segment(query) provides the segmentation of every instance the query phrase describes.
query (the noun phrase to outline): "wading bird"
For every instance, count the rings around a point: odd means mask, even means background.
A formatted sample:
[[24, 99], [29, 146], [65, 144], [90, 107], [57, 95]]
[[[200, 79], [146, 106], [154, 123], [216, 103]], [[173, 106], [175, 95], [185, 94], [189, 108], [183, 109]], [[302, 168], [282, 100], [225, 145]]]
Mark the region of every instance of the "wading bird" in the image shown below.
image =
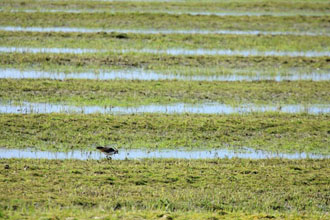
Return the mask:
[[115, 154], [118, 154], [118, 150], [114, 148], [110, 147], [106, 147], [98, 146], [95, 148], [97, 149], [104, 153], [105, 154], [107, 159], [112, 159], [111, 156]]

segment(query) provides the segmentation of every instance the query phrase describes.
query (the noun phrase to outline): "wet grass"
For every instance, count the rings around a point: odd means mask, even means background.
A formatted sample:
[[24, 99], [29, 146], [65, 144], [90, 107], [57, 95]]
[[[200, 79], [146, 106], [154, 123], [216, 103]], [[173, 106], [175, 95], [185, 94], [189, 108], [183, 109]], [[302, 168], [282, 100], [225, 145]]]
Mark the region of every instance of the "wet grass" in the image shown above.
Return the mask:
[[300, 219], [304, 218], [327, 219], [329, 214], [329, 160], [282, 160], [278, 159], [262, 160], [229, 159], [217, 160], [163, 160], [117, 161], [35, 160], [0, 159], [0, 166], [0, 206], [2, 218], [7, 218], [12, 215], [14, 219], [48, 216], [53, 219], [81, 215], [86, 218], [102, 217], [106, 219], [125, 219], [126, 215], [138, 216], [138, 218], [161, 219], [199, 218], [208, 217], [212, 219], [255, 219], [282, 218]]
[[250, 1], [205, 1], [201, 2], [197, 1], [175, 2], [145, 2], [141, 1], [129, 2], [118, 2], [96, 1], [50, 1], [45, 0], [41, 1], [33, 0], [3, 0], [0, 4], [1, 8], [8, 9], [59, 9], [59, 10], [68, 8], [73, 9], [91, 10], [98, 9], [116, 11], [159, 11], [164, 10], [181, 12], [190, 11], [199, 11], [203, 12], [207, 11], [211, 12], [224, 11], [254, 11], [258, 12], [262, 11], [281, 12], [295, 12], [304, 14], [310, 12], [326, 13], [330, 11], [326, 1]]
[[224, 82], [218, 81], [214, 82], [165, 80], [157, 81], [121, 80], [113, 80], [105, 81], [95, 80], [75, 79], [61, 80], [61, 81], [45, 79], [0, 79], [0, 99], [3, 101], [15, 101], [19, 102], [24, 101], [36, 102], [65, 103], [76, 105], [125, 106], [134, 106], [152, 104], [168, 104], [181, 102], [190, 103], [217, 102], [232, 105], [237, 105], [246, 103], [265, 104], [326, 104], [330, 102], [329, 81], [311, 82], [313, 81], [290, 81], [278, 82], [270, 81], [240, 82]]
[[96, 54], [36, 54], [14, 53], [5, 53], [0, 55], [0, 66], [7, 68], [30, 68], [55, 72], [56, 71], [79, 72], [94, 69], [94, 70], [126, 68], [142, 68], [152, 70], [165, 70], [171, 73], [175, 72], [184, 75], [193, 75], [197, 74], [204, 75], [218, 75], [229, 74], [233, 71], [241, 70], [243, 74], [250, 74], [256, 71], [261, 74], [271, 74], [278, 73], [282, 71], [288, 74], [293, 73], [297, 70], [307, 73], [311, 71], [319, 70], [324, 71], [329, 71], [330, 65], [328, 57], [317, 57], [312, 58], [304, 57], [268, 57], [212, 56], [179, 56], [148, 54], [128, 53], [122, 54], [118, 53]]
[[317, 219], [321, 220], [329, 216], [326, 215], [313, 213], [313, 214], [306, 213], [302, 214], [274, 214], [270, 215], [265, 213], [260, 213], [248, 214], [240, 212], [201, 212], [187, 211], [183, 212], [179, 211], [174, 212], [162, 211], [124, 211], [118, 210], [114, 211], [110, 210], [94, 209], [77, 208], [67, 209], [68, 210], [60, 209], [50, 209], [46, 212], [37, 210], [23, 212], [13, 211], [7, 211], [2, 216], [9, 219], [16, 219], [20, 220], [24, 215], [24, 219], [29, 219], [33, 220], [38, 219], [52, 219], [56, 218], [63, 219], [97, 219], [116, 220], [123, 219], [127, 220], [146, 219], [161, 219], [159, 220], [167, 219], [186, 220], [188, 219], [203, 220], [207, 219], [212, 220], [221, 219], [225, 220], [232, 219], [247, 220], [270, 219], [286, 219], [290, 220], [311, 219]]
[[164, 149], [169, 148], [173, 149], [178, 148], [233, 148], [248, 147], [276, 152], [301, 152], [325, 154], [330, 154], [329, 141], [329, 115], [284, 114], [268, 113], [261, 113], [257, 114], [237, 115], [209, 115], [187, 114], [174, 115], [158, 114], [128, 115], [117, 115], [49, 114], [30, 114], [26, 115], [8, 114], [0, 114], [0, 146], [10, 148], [23, 148], [30, 147], [36, 149], [64, 151], [74, 149], [94, 149], [95, 145], [115, 145], [120, 148], [153, 148]]
[[269, 51], [330, 51], [330, 37], [324, 36], [287, 36], [283, 35], [275, 36], [270, 35], [268, 36], [263, 35], [259, 36], [225, 35], [197, 35], [175, 34], [166, 35], [162, 34], [131, 34], [109, 33], [102, 32], [98, 33], [56, 33], [18, 32], [10, 32], [0, 31], [0, 46], [31, 47], [43, 47], [50, 48], [54, 47], [63, 48], [87, 48], [112, 50], [119, 49], [143, 49], [147, 48], [154, 49], [164, 49], [172, 48], [195, 49], [248, 50]]
[[277, 31], [299, 31], [322, 32], [326, 33], [329, 28], [329, 16], [314, 17], [292, 16], [275, 17], [269, 16], [228, 16], [224, 17], [212, 16], [174, 15], [168, 14], [128, 13], [118, 13], [114, 14], [102, 13], [56, 13], [38, 12], [32, 13], [18, 12], [14, 13], [6, 12], [0, 12], [0, 26], [17, 26], [18, 23], [21, 26], [36, 26], [40, 27], [55, 26], [100, 28], [133, 29], [187, 29], [188, 26], [190, 31], [191, 29], [214, 30], [224, 29], [235, 30], [254, 30]]
[[[329, 160], [287, 160], [279, 159], [257, 160], [232, 159], [214, 160], [145, 160], [104, 161], [0, 159], [0, 219], [164, 219], [329, 219], [329, 175], [330, 171]], [[84, 150], [95, 150], [95, 145], [113, 145], [119, 148], [168, 149], [217, 149], [226, 148], [239, 150], [243, 147], [285, 153], [302, 152], [330, 155], [329, 142], [329, 114], [311, 115], [305, 114], [255, 113], [242, 115], [160, 114], [119, 115], [83, 114], [0, 114], [0, 147], [57, 151]], [[264, 0], [163, 2], [135, 2], [73, 1], [2, 0], [0, 6], [1, 10], [48, 9], [116, 10], [124, 13], [48, 13], [0, 12], [0, 26], [68, 27], [121, 29], [226, 30], [249, 30], [295, 32], [327, 33], [330, 27], [329, 4], [327, 0], [271, 1]], [[330, 104], [330, 81], [322, 82], [301, 81], [295, 82], [196, 82], [168, 80], [150, 82], [121, 80], [106, 81], [90, 80], [27, 80], [0, 79], [0, 101], [24, 101], [61, 103], [65, 102], [76, 105], [100, 105], [132, 106], [148, 104], [219, 102], [234, 105], [245, 103], [270, 104]], [[36, 69], [67, 72], [98, 71], [112, 69], [141, 68], [185, 75], [220, 75], [239, 70], [244, 74], [256, 74], [259, 70], [264, 74], [329, 71], [329, 57], [308, 58], [301, 57], [178, 56], [134, 53], [75, 54], [31, 54], [5, 53], [0, 55], [0, 68]], [[146, 46], [159, 49], [174, 48], [238, 49], [305, 51], [329, 51], [329, 36], [281, 36], [145, 34], [99, 33], [50, 33], [8, 32], [0, 31], [0, 46], [98, 48], [142, 48]], [[267, 12], [309, 15], [314, 13], [321, 16], [215, 16], [159, 13], [154, 10], [180, 12], [199, 11], [222, 12], [230, 11], [247, 12]], [[138, 13], [144, 10], [151, 13]]]

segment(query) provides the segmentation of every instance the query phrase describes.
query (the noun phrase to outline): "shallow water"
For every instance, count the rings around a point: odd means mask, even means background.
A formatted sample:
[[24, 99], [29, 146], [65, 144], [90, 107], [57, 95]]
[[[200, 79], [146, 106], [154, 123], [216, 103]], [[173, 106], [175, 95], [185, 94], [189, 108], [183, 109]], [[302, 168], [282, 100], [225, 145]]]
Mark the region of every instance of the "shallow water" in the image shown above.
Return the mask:
[[0, 113], [29, 114], [34, 113], [39, 114], [46, 113], [73, 113], [92, 114], [96, 113], [105, 114], [130, 114], [153, 113], [178, 114], [186, 113], [201, 114], [235, 114], [233, 113], [241, 114], [255, 112], [271, 112], [294, 113], [320, 114], [325, 113], [330, 113], [330, 105], [325, 104], [323, 105], [302, 105], [298, 104], [294, 105], [281, 105], [277, 106], [273, 105], [264, 105], [244, 104], [237, 106], [232, 106], [224, 104], [215, 103], [195, 104], [190, 104], [180, 103], [165, 105], [159, 105], [153, 104], [134, 107], [91, 106], [76, 106], [61, 104], [39, 103], [24, 102], [18, 105], [9, 103], [4, 103], [0, 104]]
[[193, 56], [195, 55], [199, 56], [203, 55], [207, 55], [214, 56], [212, 55], [235, 56], [242, 56], [246, 57], [253, 56], [269, 56], [302, 57], [317, 57], [330, 56], [330, 52], [326, 51], [319, 52], [317, 51], [268, 51], [246, 50], [232, 50], [210, 49], [188, 49], [176, 48], [163, 50], [149, 49], [125, 49], [103, 50], [94, 49], [72, 48], [40, 48], [18, 47], [0, 47], [0, 52], [5, 53], [63, 53], [72, 54], [95, 53], [103, 53], [107, 52], [122, 53], [140, 53], [159, 54], [174, 55], [172, 56], [183, 55], [189, 55]]
[[312, 51], [308, 51], [304, 52], [300, 51], [268, 51], [246, 50], [237, 50], [205, 49], [188, 49], [175, 48], [171, 49], [162, 50], [148, 49], [143, 49], [139, 50], [135, 49], [125, 49], [119, 50], [124, 53], [135, 52], [147, 53], [156, 54], [181, 55], [214, 55], [237, 56], [242, 56], [246, 57], [251, 56], [276, 56], [299, 57], [315, 57], [330, 56], [330, 52], [324, 51], [325, 52]]
[[280, 81], [289, 80], [293, 81], [302, 80], [323, 81], [330, 80], [330, 72], [312, 72], [307, 74], [303, 74], [281, 75], [282, 74], [274, 75], [267, 75], [263, 74], [251, 75], [242, 75], [234, 73], [229, 75], [217, 75], [205, 76], [201, 75], [185, 76], [177, 74], [163, 74], [160, 72], [156, 72], [148, 70], [140, 69], [127, 69], [107, 71], [102, 71], [98, 73], [92, 72], [62, 73], [60, 71], [59, 73], [42, 71], [28, 70], [24, 70], [12, 69], [9, 68], [5, 69], [0, 69], [0, 78], [6, 78], [23, 79], [21, 78], [39, 79], [43, 78], [52, 79], [62, 80], [67, 79], [86, 79], [109, 80], [119, 79], [134, 80], [179, 80], [202, 81], [248, 81], [269, 80]]
[[123, 10], [101, 9], [4, 9], [0, 11], [16, 13], [16, 12], [33, 13], [41, 12], [42, 13], [113, 13], [111, 14], [120, 13], [145, 13], [158, 14], [181, 15], [189, 15], [196, 16], [200, 15], [205, 16], [220, 16], [218, 17], [233, 16], [237, 17], [244, 16], [267, 16], [280, 17], [287, 16], [285, 17], [292, 16], [311, 16], [315, 17], [322, 16], [327, 16], [327, 13], [317, 12], [279, 12], [263, 11], [259, 12], [245, 11], [221, 11], [216, 12], [208, 11], [183, 11], [155, 10], [149, 9], [151, 10]]
[[142, 30], [136, 29], [112, 29], [90, 28], [66, 27], [31, 27], [9, 26], [0, 26], [0, 30], [3, 31], [39, 32], [62, 32], [85, 33], [95, 33], [102, 32], [111, 33], [115, 32], [120, 33], [146, 34], [202, 34], [206, 35], [211, 34], [234, 35], [284, 35], [307, 36], [330, 36], [330, 33], [303, 32], [294, 32], [286, 31], [288, 32], [274, 31], [242, 30], [169, 30], [159, 29], [161, 30], [153, 29]]
[[[116, 160], [135, 159], [156, 158], [193, 159], [205, 159], [228, 158], [264, 159], [278, 158], [293, 159], [303, 159], [307, 158], [314, 159], [330, 158], [330, 156], [302, 153], [276, 153], [260, 150], [256, 150], [248, 148], [244, 148], [244, 149], [237, 151], [225, 149], [197, 150], [157, 150], [135, 149], [119, 149], [119, 153], [111, 157]], [[76, 159], [83, 160], [92, 159], [96, 160], [105, 158], [104, 153], [92, 151], [79, 151], [79, 150], [68, 152], [34, 151], [30, 149], [18, 150], [20, 149], [12, 149], [0, 148], [0, 158], [20, 158], [43, 159]]]
[[14, 53], [12, 52], [19, 53], [62, 53], [75, 54], [90, 53], [107, 52], [104, 50], [91, 49], [75, 48], [38, 48], [20, 47], [0, 47], [0, 52], [5, 53]]

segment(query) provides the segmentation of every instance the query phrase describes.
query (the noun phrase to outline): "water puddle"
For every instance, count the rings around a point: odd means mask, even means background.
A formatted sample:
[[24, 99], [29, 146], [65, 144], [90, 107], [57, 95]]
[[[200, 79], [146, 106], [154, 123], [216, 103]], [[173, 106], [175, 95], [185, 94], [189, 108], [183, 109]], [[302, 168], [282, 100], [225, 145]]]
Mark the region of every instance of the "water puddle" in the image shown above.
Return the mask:
[[72, 54], [95, 53], [104, 53], [108, 52], [121, 53], [136, 53], [159, 54], [171, 55], [176, 56], [181, 55], [198, 56], [207, 55], [214, 56], [212, 55], [233, 56], [241, 56], [245, 57], [254, 56], [269, 56], [292, 57], [317, 57], [330, 56], [330, 52], [326, 51], [288, 51], [268, 51], [246, 50], [232, 50], [210, 49], [188, 49], [176, 48], [163, 50], [151, 49], [125, 49], [103, 50], [94, 49], [72, 48], [40, 48], [18, 47], [0, 47], [0, 52], [3, 53], [54, 53], [58, 54], [61, 53]]
[[[263, 159], [279, 158], [290, 159], [304, 159], [308, 158], [313, 159], [323, 159], [330, 158], [330, 156], [303, 153], [275, 153], [261, 150], [257, 150], [246, 148], [239, 151], [224, 149], [198, 150], [157, 150], [135, 149], [119, 149], [119, 153], [111, 157], [115, 160], [136, 159], [144, 159], [148, 158], [159, 159], [171, 158], [176, 159], [206, 159], [229, 158]], [[0, 159], [7, 158], [18, 158], [41, 159], [72, 159], [85, 160], [92, 159], [94, 160], [105, 159], [105, 155], [100, 152], [90, 151], [83, 151], [79, 150], [68, 152], [60, 152], [38, 151], [30, 149], [12, 149], [0, 148]]]
[[299, 32], [292, 32], [270, 31], [246, 30], [247, 31], [239, 30], [167, 30], [159, 29], [161, 30], [153, 29], [144, 30], [134, 29], [112, 29], [90, 28], [66, 27], [31, 27], [9, 26], [0, 26], [0, 31], [4, 31], [27, 32], [62, 32], [69, 33], [67, 32], [76, 33], [95, 33], [102, 32], [111, 33], [118, 32], [116, 33], [139, 34], [200, 34], [207, 35], [211, 34], [232, 35], [283, 35], [306, 36], [330, 36], [330, 33]]
[[197, 56], [206, 55], [214, 55], [235, 56], [242, 56], [246, 57], [251, 56], [274, 56], [297, 57], [317, 57], [330, 56], [330, 52], [306, 51], [307, 52], [297, 51], [268, 51], [246, 50], [233, 50], [203, 49], [186, 49], [176, 48], [174, 49], [159, 50], [151, 49], [143, 49], [139, 50], [135, 49], [122, 49], [121, 52], [124, 53], [135, 52], [156, 54], [179, 55], [199, 55]]
[[216, 16], [221, 17], [230, 16], [234, 17], [249, 16], [258, 16], [256, 17], [264, 16], [283, 17], [283, 16], [287, 17], [292, 16], [311, 16], [315, 17], [326, 16], [328, 15], [326, 13], [318, 12], [277, 12], [265, 11], [261, 12], [241, 11], [220, 11], [216, 12], [208, 11], [187, 11], [153, 10], [154, 9], [148, 10], [128, 10], [122, 11], [124, 10], [100, 9], [61, 9], [4, 9], [0, 10], [0, 12], [6, 12], [15, 13], [19, 12], [30, 13], [75, 13], [79, 14], [84, 13], [109, 13], [113, 14], [118, 13], [138, 13], [145, 14], [143, 13], [154, 14], [159, 14], [180, 15], [203, 16]]
[[0, 113], [27, 114], [36, 113], [34, 114], [63, 113], [70, 113], [93, 114], [97, 113], [104, 114], [131, 114], [154, 113], [177, 114], [187, 113], [200, 114], [242, 114], [256, 112], [270, 112], [293, 113], [322, 114], [330, 113], [330, 105], [326, 104], [322, 105], [321, 104], [317, 105], [303, 105], [299, 104], [293, 105], [264, 105], [244, 104], [237, 106], [215, 103], [193, 104], [179, 103], [164, 105], [153, 104], [134, 107], [103, 106], [77, 106], [61, 104], [39, 103], [23, 102], [19, 104], [5, 103], [0, 104]]
[[118, 79], [133, 80], [177, 80], [200, 81], [252, 81], [267, 80], [282, 81], [289, 80], [293, 81], [302, 80], [323, 81], [330, 80], [330, 72], [313, 72], [306, 74], [280, 75], [266, 75], [262, 74], [252, 75], [240, 75], [234, 73], [230, 75], [217, 75], [205, 76], [201, 75], [185, 76], [177, 74], [164, 74], [148, 70], [140, 69], [119, 70], [105, 71], [101, 71], [97, 73], [93, 72], [61, 73], [31, 70], [25, 70], [11, 69], [0, 69], [0, 78], [6, 78], [21, 79], [25, 78], [32, 79], [43, 79], [41, 78], [61, 80], [68, 79], [83, 79], [106, 80], [114, 80]]
[[93, 53], [106, 52], [106, 50], [89, 49], [75, 48], [37, 48], [19, 47], [0, 47], [0, 52], [5, 53], [59, 53], [76, 54], [89, 53]]

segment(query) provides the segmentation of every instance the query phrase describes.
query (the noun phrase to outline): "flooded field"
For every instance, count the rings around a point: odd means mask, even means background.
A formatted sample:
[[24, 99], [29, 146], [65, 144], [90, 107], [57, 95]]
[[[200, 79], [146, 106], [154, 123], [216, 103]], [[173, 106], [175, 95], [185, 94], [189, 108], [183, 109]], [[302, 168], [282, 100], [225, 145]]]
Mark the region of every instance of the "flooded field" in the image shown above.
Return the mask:
[[190, 104], [181, 103], [165, 105], [147, 105], [134, 107], [98, 106], [75, 106], [62, 104], [40, 103], [23, 102], [23, 103], [17, 105], [13, 104], [0, 104], [0, 113], [13, 114], [11, 113], [22, 114], [28, 114], [35, 113], [33, 114], [56, 113], [72, 113], [93, 114], [97, 113], [106, 114], [130, 114], [153, 113], [176, 114], [190, 113], [199, 114], [243, 114], [257, 112], [273, 112], [290, 113], [294, 114], [298, 113], [317, 114], [323, 114], [330, 113], [330, 105], [279, 105], [277, 106], [265, 105], [243, 104], [239, 106], [232, 106], [224, 104], [213, 103], [199, 104], [194, 105]]
[[163, 54], [177, 56], [183, 55], [198, 56], [204, 55], [219, 56], [242, 56], [246, 57], [251, 56], [265, 56], [294, 57], [319, 57], [330, 56], [330, 52], [306, 51], [307, 52], [297, 51], [258, 51], [254, 50], [244, 51], [226, 50], [198, 49], [185, 49], [177, 48], [164, 50], [148, 49], [121, 49], [109, 50], [77, 48], [39, 48], [17, 47], [0, 47], [0, 53], [41, 53], [70, 54], [97, 53], [104, 53], [108, 52], [117, 53], [136, 53], [159, 54]]
[[[289, 0], [285, 1], [267, 0], [205, 0], [1, 0], [0, 6], [0, 218], [13, 220], [22, 219], [151, 219], [168, 220], [191, 219], [201, 220], [236, 219], [330, 219], [329, 197], [330, 149], [329, 123], [330, 119], [330, 15], [329, 0]], [[96, 150], [95, 146], [111, 146], [120, 150], [109, 161], [103, 153]]]

